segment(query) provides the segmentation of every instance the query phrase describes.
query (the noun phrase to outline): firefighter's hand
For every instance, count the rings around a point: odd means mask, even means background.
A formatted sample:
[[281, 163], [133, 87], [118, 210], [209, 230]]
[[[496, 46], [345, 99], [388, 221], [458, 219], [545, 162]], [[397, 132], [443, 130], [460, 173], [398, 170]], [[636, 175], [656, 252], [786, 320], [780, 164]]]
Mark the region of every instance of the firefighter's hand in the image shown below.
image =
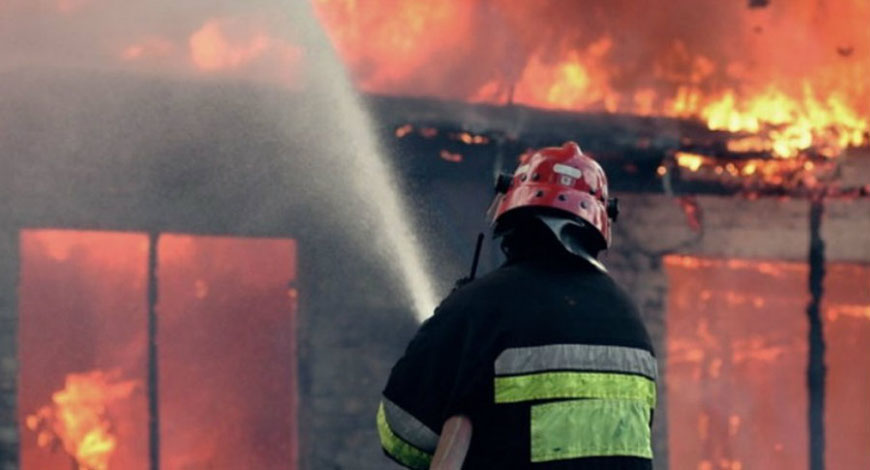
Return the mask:
[[458, 415], [450, 418], [444, 423], [437, 447], [432, 461], [430, 465], [430, 470], [460, 470], [462, 466], [469, 448], [472, 434], [472, 423], [466, 416]]

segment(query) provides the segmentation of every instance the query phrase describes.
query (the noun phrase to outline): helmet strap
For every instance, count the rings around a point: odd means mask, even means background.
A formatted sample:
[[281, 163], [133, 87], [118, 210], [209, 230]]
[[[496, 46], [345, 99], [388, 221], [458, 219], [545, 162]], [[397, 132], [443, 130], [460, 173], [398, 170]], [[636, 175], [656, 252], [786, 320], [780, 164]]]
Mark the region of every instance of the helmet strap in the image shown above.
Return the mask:
[[607, 269], [596, 257], [590, 249], [586, 246], [581, 238], [570, 233], [573, 231], [578, 232], [589, 228], [579, 221], [560, 217], [554, 217], [546, 215], [535, 215], [553, 234], [566, 251], [591, 265], [595, 268], [602, 272], [607, 273]]

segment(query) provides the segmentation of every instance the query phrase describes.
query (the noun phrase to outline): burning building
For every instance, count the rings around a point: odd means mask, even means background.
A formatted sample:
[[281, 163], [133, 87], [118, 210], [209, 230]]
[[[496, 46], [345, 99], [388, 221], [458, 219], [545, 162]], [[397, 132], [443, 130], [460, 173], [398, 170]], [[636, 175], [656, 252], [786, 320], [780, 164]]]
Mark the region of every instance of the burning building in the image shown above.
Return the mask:
[[[282, 5], [264, 6], [262, 11], [190, 7], [170, 29], [151, 22], [140, 28], [101, 28], [100, 42], [85, 33], [99, 8], [112, 8], [93, 0], [0, 5], [7, 43], [22, 44], [42, 22], [59, 25], [58, 34], [7, 55], [0, 91], [0, 467], [21, 470], [382, 468], [372, 419], [383, 380], [417, 324], [402, 270], [383, 262], [382, 226], [357, 205], [362, 195], [351, 190], [330, 144], [349, 132], [315, 110], [336, 107], [336, 95], [311, 88], [319, 65], [303, 34], [269, 19]], [[734, 2], [615, 2], [403, 1], [371, 3], [317, 0], [310, 4], [359, 91], [373, 130], [406, 195], [420, 246], [436, 276], [432, 289], [443, 294], [463, 274], [491, 197], [491, 178], [527, 148], [575, 140], [602, 163], [624, 208], [605, 264], [638, 301], [654, 339], [663, 376], [655, 425], [657, 468], [712, 470], [863, 468], [868, 466], [870, 366], [860, 352], [870, 332], [870, 92], [869, 7], [864, 1]], [[45, 53], [65, 42], [82, 50], [78, 68]], [[501, 261], [497, 247], [487, 249], [480, 269], [492, 269]]]

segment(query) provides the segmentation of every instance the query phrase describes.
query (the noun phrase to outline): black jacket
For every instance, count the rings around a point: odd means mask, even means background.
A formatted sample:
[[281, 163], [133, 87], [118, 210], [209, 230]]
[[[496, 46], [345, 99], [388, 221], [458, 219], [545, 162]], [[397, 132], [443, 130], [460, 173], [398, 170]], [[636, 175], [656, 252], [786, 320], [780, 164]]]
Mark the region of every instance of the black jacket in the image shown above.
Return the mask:
[[650, 427], [655, 400], [656, 365], [649, 337], [632, 301], [607, 275], [569, 256], [510, 262], [489, 275], [453, 292], [423, 325], [391, 372], [378, 415], [381, 440], [387, 456], [410, 468], [427, 468], [443, 422], [452, 415], [465, 414], [473, 422], [473, 437], [464, 469], [651, 469]]

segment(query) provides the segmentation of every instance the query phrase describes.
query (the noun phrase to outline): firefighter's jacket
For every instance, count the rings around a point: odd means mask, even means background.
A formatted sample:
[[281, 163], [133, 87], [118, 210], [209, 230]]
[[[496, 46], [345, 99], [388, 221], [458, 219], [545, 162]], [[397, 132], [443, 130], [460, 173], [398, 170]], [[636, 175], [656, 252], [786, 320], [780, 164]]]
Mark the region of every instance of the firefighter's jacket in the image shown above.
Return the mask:
[[656, 399], [657, 368], [649, 336], [631, 299], [607, 275], [573, 259], [511, 262], [485, 277], [453, 292], [422, 326], [392, 370], [377, 413], [378, 432], [385, 454], [410, 469], [428, 469], [444, 422], [453, 415], [465, 415], [471, 419], [474, 431], [464, 469], [482, 470], [533, 469], [652, 469], [651, 426]]

